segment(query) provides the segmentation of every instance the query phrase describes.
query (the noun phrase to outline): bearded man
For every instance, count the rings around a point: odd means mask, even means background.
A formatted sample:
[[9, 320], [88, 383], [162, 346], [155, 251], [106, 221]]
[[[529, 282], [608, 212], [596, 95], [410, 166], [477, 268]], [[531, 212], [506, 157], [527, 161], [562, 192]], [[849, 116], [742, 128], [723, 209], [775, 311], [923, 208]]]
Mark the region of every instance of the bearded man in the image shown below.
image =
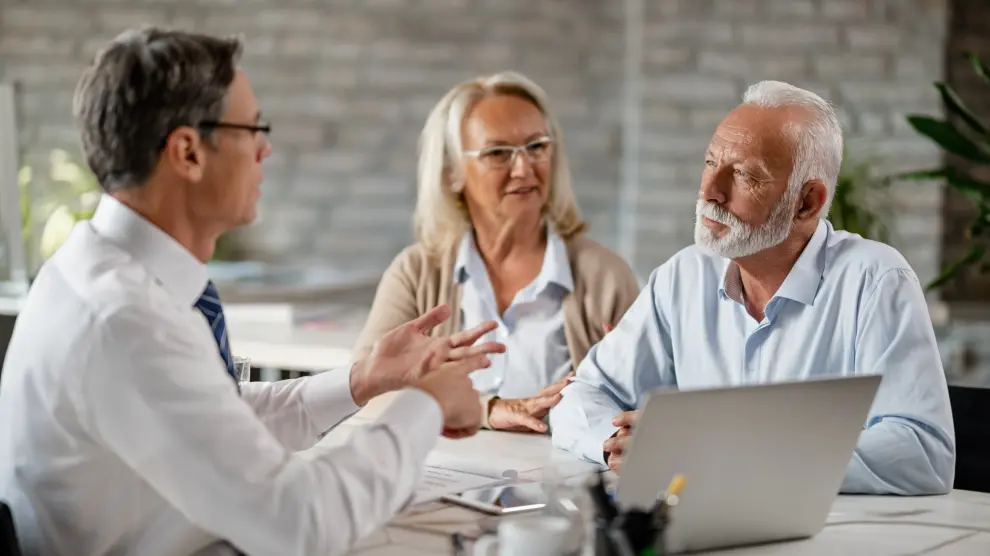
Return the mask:
[[945, 493], [952, 489], [955, 460], [955, 439], [946, 381], [923, 291], [916, 274], [895, 248], [835, 229], [826, 219], [842, 161], [843, 135], [833, 108], [817, 95], [781, 82], [765, 81], [749, 87], [741, 103], [719, 125], [706, 152], [696, 212], [695, 242], [653, 271], [650, 280], [613, 332], [591, 349], [550, 417], [554, 445], [617, 470], [639, 408], [649, 391], [659, 388], [698, 389], [872, 374], [884, 375], [844, 478], [841, 492], [912, 495]]

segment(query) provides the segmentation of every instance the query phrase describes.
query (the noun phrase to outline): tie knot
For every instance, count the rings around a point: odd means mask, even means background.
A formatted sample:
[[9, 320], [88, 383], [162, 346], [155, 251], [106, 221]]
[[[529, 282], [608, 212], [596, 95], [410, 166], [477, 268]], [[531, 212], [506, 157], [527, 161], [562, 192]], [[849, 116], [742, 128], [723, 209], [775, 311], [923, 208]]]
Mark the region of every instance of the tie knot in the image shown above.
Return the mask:
[[218, 291], [212, 281], [209, 280], [204, 290], [196, 304], [197, 307], [201, 308], [210, 308], [214, 314], [218, 312], [221, 304]]
[[211, 279], [207, 283], [202, 295], [213, 297], [219, 299], [219, 295], [217, 289]]

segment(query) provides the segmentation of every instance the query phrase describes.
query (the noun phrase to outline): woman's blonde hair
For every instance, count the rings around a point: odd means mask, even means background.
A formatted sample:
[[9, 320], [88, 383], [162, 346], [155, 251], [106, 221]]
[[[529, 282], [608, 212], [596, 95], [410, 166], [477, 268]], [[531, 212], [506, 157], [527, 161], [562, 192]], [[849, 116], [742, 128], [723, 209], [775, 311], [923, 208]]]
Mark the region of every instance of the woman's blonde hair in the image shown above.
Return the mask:
[[503, 95], [513, 95], [531, 102], [543, 114], [554, 142], [551, 179], [548, 200], [543, 212], [556, 232], [565, 240], [583, 232], [586, 226], [581, 217], [574, 194], [560, 125], [550, 109], [548, 99], [544, 90], [526, 77], [516, 72], [503, 72], [494, 75], [468, 80], [457, 85], [444, 95], [431, 112], [421, 133], [419, 144], [418, 179], [418, 193], [413, 222], [416, 239], [432, 254], [437, 255], [461, 239], [470, 226], [467, 212], [459, 202], [459, 193], [454, 191], [453, 180], [459, 175], [463, 149], [461, 138], [461, 127], [465, 116], [474, 104], [484, 98]]

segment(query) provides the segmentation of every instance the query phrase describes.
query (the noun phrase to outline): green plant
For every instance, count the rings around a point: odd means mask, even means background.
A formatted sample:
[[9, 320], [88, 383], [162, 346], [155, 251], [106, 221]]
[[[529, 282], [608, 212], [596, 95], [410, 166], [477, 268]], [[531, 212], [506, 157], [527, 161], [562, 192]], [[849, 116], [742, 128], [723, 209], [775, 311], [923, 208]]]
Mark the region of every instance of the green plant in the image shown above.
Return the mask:
[[[62, 244], [77, 221], [91, 217], [99, 201], [100, 187], [96, 179], [86, 166], [65, 150], [55, 149], [49, 152], [46, 180], [32, 166], [26, 165], [18, 171], [18, 182], [21, 202], [22, 232], [32, 272]], [[44, 195], [38, 195], [42, 191], [46, 191]], [[40, 220], [44, 225], [38, 226]]]
[[[22, 166], [17, 174], [21, 203], [22, 233], [29, 259], [28, 263], [32, 274], [60, 247], [78, 221], [92, 218], [102, 193], [99, 183], [86, 164], [77, 157], [62, 149], [54, 149], [49, 153], [47, 179], [41, 180], [33, 167], [28, 165]], [[221, 236], [217, 242], [213, 260], [234, 260], [239, 256], [235, 234], [228, 233]], [[48, 191], [47, 195], [38, 195], [41, 190]], [[37, 222], [44, 222], [38, 227]]]
[[[907, 121], [916, 131], [932, 140], [944, 151], [972, 163], [977, 170], [990, 170], [990, 124], [985, 123], [968, 108], [949, 85], [943, 82], [935, 82], [934, 86], [938, 90], [948, 115], [945, 120], [925, 115], [907, 115]], [[963, 256], [945, 267], [939, 275], [926, 286], [929, 290], [937, 288], [950, 281], [966, 268], [976, 268], [980, 273], [990, 271], [990, 264], [984, 262], [986, 247], [977, 241], [990, 235], [990, 182], [975, 177], [971, 171], [965, 171], [946, 164], [939, 168], [912, 172], [895, 176], [901, 179], [920, 180], [938, 180], [964, 195], [973, 203], [977, 213], [967, 228], [966, 238], [976, 241]], [[990, 69], [974, 54], [967, 54], [968, 58], [974, 71], [983, 82], [990, 85]]]
[[851, 160], [847, 154], [843, 160], [828, 218], [835, 228], [858, 234], [866, 238], [888, 243], [890, 236], [890, 231], [887, 223], [890, 217], [890, 203], [889, 181], [875, 176], [870, 162], [859, 160]]

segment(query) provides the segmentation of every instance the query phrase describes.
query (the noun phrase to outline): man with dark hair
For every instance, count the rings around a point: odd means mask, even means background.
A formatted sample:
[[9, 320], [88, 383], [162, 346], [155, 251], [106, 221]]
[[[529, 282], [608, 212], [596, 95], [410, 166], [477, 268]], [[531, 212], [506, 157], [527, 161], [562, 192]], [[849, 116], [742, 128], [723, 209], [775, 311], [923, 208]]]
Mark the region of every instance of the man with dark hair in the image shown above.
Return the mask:
[[[390, 332], [350, 368], [276, 383], [237, 383], [220, 300], [205, 268], [220, 234], [254, 220], [264, 159], [272, 152], [255, 96], [245, 75], [237, 68], [239, 41], [149, 28], [122, 34], [101, 53], [80, 81], [73, 104], [87, 161], [107, 192], [92, 220], [78, 224], [64, 245], [41, 269], [17, 322], [0, 381], [0, 497], [12, 506], [18, 535], [27, 554], [106, 554], [175, 555], [239, 549], [252, 555], [339, 554], [386, 521], [411, 498], [426, 456], [441, 432], [450, 436], [472, 435], [480, 426], [481, 406], [467, 374], [488, 365], [487, 354], [505, 350], [499, 343], [473, 344], [496, 325], [490, 322], [448, 338], [430, 336], [430, 331], [450, 316], [443, 306]], [[354, 432], [345, 446], [333, 447], [320, 437], [375, 395], [402, 389], [377, 422]]]

